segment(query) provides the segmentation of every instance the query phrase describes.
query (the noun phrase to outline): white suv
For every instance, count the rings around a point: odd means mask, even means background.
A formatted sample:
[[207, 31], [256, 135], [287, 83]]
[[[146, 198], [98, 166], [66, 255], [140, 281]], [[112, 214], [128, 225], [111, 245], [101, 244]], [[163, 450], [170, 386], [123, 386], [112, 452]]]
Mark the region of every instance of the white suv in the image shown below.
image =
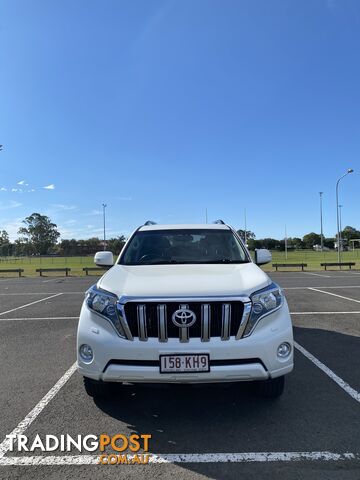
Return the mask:
[[284, 390], [284, 375], [293, 370], [293, 335], [289, 310], [282, 290], [257, 265], [269, 262], [272, 255], [266, 250], [257, 250], [253, 261], [237, 232], [220, 220], [212, 224], [186, 225], [159, 225], [149, 222], [137, 229], [128, 240], [114, 266], [111, 252], [97, 252], [94, 263], [103, 266], [112, 266], [96, 284], [88, 290], [80, 315], [77, 340], [78, 371], [83, 375], [87, 393], [92, 396], [104, 394], [108, 382], [195, 383], [254, 381], [258, 391], [267, 397], [278, 397]]

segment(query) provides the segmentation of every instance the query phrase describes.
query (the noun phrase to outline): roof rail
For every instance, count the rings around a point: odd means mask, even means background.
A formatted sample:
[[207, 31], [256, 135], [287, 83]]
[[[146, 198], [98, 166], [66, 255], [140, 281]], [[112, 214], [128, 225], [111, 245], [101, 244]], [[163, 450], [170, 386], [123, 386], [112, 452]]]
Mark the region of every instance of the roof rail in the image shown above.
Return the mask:
[[144, 225], [145, 226], [157, 225], [156, 224], [156, 222], [149, 220], [145, 222]]
[[217, 224], [225, 225], [225, 222], [223, 220], [219, 219], [217, 220], [212, 223]]

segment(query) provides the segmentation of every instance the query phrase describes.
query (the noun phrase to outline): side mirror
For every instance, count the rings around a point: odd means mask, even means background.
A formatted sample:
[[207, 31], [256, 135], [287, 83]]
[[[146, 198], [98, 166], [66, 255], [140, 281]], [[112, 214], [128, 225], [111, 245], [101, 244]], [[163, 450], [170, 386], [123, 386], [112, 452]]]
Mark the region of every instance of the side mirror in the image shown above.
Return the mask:
[[100, 251], [95, 254], [94, 258], [94, 262], [97, 266], [102, 267], [109, 267], [113, 266], [114, 262], [113, 256], [112, 252], [108, 251]]
[[266, 249], [255, 249], [255, 262], [257, 265], [261, 265], [269, 263], [272, 259], [272, 255], [270, 251]]

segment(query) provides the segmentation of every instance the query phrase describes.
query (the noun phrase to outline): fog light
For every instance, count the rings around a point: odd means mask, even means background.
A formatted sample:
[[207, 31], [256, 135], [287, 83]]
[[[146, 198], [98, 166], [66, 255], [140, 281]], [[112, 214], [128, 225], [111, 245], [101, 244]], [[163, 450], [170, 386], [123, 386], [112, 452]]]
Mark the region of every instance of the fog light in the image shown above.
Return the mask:
[[85, 344], [84, 344], [80, 346], [79, 351], [80, 356], [84, 363], [91, 363], [93, 359], [93, 353], [92, 349], [89, 345]]
[[285, 342], [284, 342], [280, 344], [277, 350], [277, 353], [278, 357], [283, 358], [285, 358], [289, 356], [291, 352], [291, 346], [289, 343]]

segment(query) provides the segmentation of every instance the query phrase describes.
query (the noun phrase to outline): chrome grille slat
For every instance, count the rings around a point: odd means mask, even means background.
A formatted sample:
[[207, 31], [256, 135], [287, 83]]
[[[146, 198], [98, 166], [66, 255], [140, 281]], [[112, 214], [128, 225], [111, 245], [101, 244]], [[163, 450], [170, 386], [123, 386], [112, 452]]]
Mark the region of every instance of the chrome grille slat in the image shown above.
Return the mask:
[[148, 339], [147, 335], [146, 320], [146, 306], [142, 304], [138, 305], [137, 306], [137, 314], [138, 326], [139, 340], [142, 341], [147, 341]]
[[211, 315], [211, 309], [210, 304], [202, 304], [201, 307], [201, 341], [206, 342], [210, 341], [210, 337], [211, 331], [210, 333]]
[[244, 304], [244, 308], [242, 318], [239, 327], [238, 331], [235, 338], [237, 340], [241, 339], [249, 319], [251, 311], [252, 305], [250, 302]]
[[[179, 338], [180, 342], [184, 343], [189, 342], [189, 328], [185, 327], [181, 328], [179, 328]], [[180, 304], [179, 307], [179, 309], [185, 310], [189, 308], [189, 305], [187, 304]]]
[[231, 305], [225, 302], [222, 306], [222, 328], [221, 339], [224, 340], [229, 340], [230, 336], [231, 313]]
[[118, 311], [119, 313], [118, 317], [121, 325], [124, 331], [125, 335], [127, 339], [133, 341], [134, 339], [130, 328], [126, 319], [124, 306], [119, 304], [118, 305]]
[[167, 342], [168, 339], [167, 334], [167, 323], [166, 306], [165, 304], [161, 304], [157, 306], [158, 327], [158, 338], [160, 342]]

